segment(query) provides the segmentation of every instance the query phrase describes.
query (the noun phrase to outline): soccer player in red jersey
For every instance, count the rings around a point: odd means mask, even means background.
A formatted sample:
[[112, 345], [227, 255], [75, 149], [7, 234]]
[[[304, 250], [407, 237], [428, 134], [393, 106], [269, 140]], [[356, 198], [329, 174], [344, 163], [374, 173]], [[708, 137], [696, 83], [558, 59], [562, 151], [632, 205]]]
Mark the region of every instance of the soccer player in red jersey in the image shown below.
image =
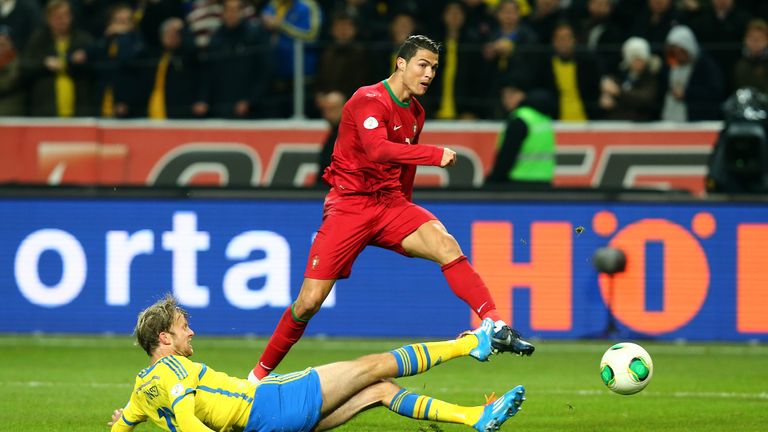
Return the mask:
[[425, 258], [439, 264], [452, 291], [470, 306], [481, 319], [490, 318], [497, 324], [492, 340], [494, 350], [530, 356], [535, 348], [501, 320], [488, 289], [462, 252], [457, 242], [434, 215], [411, 201], [417, 164], [445, 167], [455, 164], [457, 153], [447, 148], [417, 144], [424, 122], [425, 112], [415, 97], [424, 95], [435, 76], [438, 65], [439, 45], [426, 36], [415, 35], [409, 37], [399, 49], [394, 73], [384, 81], [358, 89], [344, 107], [331, 163], [321, 178], [331, 187], [324, 204], [323, 221], [310, 250], [303, 283], [297, 299], [283, 314], [257, 365], [248, 376], [253, 380], [259, 380], [273, 370], [302, 335], [309, 319], [317, 312], [336, 281], [349, 276], [353, 262], [366, 246], [373, 245], [385, 248], [407, 256]]

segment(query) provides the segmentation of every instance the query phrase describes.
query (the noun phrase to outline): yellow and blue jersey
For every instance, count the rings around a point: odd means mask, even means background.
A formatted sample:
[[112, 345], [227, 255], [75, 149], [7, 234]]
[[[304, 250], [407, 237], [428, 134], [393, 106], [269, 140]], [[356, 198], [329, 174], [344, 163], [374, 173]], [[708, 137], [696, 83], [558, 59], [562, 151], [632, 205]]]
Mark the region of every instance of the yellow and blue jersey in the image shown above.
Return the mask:
[[202, 363], [193, 362], [186, 357], [170, 355], [162, 358], [152, 365], [144, 369], [137, 375], [133, 392], [120, 420], [113, 425], [112, 432], [131, 431], [138, 423], [150, 421], [165, 430], [172, 432], [180, 431], [189, 432], [215, 430], [219, 431], [244, 430], [248, 422], [254, 398], [256, 385], [244, 379], [233, 378], [222, 372], [216, 372]]

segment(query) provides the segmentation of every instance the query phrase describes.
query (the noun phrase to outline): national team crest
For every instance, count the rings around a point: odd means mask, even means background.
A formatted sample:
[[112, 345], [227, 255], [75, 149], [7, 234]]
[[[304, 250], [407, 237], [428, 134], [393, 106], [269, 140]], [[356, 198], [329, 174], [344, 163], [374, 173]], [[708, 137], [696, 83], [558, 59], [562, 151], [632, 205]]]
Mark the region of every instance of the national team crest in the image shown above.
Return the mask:
[[311, 265], [312, 270], [316, 270], [317, 266], [318, 266], [320, 261], [320, 257], [317, 255], [315, 255], [312, 260]]

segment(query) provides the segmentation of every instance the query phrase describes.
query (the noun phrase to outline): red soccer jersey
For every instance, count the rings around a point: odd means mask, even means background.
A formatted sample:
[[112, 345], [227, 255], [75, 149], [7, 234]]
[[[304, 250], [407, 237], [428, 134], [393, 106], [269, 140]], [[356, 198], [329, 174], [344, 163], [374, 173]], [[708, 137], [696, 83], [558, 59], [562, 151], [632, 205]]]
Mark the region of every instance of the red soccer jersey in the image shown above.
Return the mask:
[[383, 81], [374, 85], [359, 88], [344, 106], [330, 166], [325, 171], [323, 179], [341, 194], [360, 193], [373, 193], [379, 191], [402, 191], [410, 201], [417, 164], [439, 166], [442, 159], [443, 149], [434, 146], [416, 145], [424, 123], [424, 109], [413, 96], [408, 104], [398, 100], [387, 83]]

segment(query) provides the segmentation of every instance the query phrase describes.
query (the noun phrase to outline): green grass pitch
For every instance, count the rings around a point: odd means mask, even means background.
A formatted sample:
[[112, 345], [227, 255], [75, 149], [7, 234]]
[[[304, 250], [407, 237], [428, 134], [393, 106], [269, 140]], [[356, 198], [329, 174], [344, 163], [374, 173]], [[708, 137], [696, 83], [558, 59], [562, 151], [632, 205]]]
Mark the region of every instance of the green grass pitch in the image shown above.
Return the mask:
[[[765, 431], [768, 423], [768, 348], [764, 345], [730, 344], [673, 344], [641, 342], [654, 358], [654, 379], [643, 392], [632, 396], [614, 395], [604, 388], [599, 376], [598, 363], [603, 353], [614, 341], [566, 342], [538, 341], [536, 353], [530, 359], [506, 355], [493, 357], [489, 363], [479, 363], [471, 359], [457, 359], [418, 376], [400, 380], [400, 384], [416, 392], [460, 404], [470, 405], [483, 404], [483, 393], [501, 393], [518, 384], [526, 385], [527, 398], [522, 411], [501, 429], [512, 431], [741, 431]], [[111, 411], [127, 402], [135, 374], [147, 364], [147, 356], [126, 336], [7, 336], [0, 337], [0, 431], [106, 431]], [[351, 359], [369, 353], [387, 351], [413, 341], [394, 340], [322, 339], [306, 338], [299, 343], [281, 365], [280, 373], [334, 361]], [[195, 353], [193, 359], [235, 376], [244, 376], [265, 344], [265, 339], [248, 339], [196, 337], [193, 342]], [[406, 419], [380, 407], [365, 412], [337, 431], [452, 431], [471, 430], [462, 426], [431, 423]], [[138, 431], [160, 430], [145, 424]]]

